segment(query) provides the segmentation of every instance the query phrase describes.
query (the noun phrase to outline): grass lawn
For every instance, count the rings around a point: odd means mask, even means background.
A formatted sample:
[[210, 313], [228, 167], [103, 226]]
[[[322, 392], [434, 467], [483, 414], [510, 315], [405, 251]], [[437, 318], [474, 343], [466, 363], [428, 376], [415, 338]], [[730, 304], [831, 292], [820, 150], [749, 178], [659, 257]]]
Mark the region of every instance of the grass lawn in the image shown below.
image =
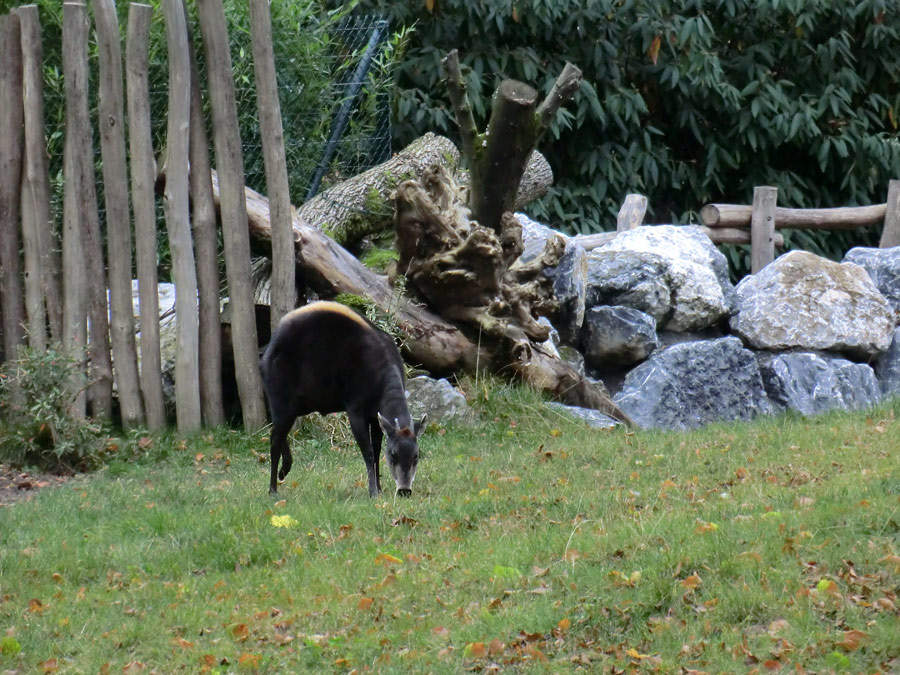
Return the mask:
[[267, 437], [222, 430], [182, 440], [173, 434], [146, 439], [138, 456], [118, 458], [97, 474], [0, 510], [0, 672], [261, 672], [664, 672], [900, 672], [900, 438], [899, 403], [858, 414], [831, 414], [810, 420], [786, 415], [749, 424], [717, 425], [693, 433], [592, 431], [547, 409], [531, 393], [495, 384], [479, 393], [480, 422], [431, 428], [422, 440], [423, 455], [412, 499], [367, 498], [364, 465], [342, 418], [305, 420], [293, 438], [295, 465], [276, 500], [268, 495]]

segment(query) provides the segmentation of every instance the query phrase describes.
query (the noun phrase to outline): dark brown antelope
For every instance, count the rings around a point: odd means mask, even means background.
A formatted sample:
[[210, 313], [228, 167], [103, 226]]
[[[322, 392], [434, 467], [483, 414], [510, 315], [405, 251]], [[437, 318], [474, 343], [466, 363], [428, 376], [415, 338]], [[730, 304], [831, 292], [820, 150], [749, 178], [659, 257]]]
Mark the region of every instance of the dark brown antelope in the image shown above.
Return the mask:
[[297, 417], [311, 412], [328, 413], [346, 410], [352, 432], [366, 464], [369, 494], [373, 497], [381, 493], [380, 460], [382, 436], [386, 436], [386, 461], [397, 487], [397, 496], [410, 496], [419, 458], [417, 439], [424, 425], [425, 418], [414, 424], [407, 407], [403, 363], [392, 338], [346, 306], [332, 302], [316, 302], [290, 312], [281, 320], [261, 360], [263, 382], [271, 413], [272, 427], [270, 442], [271, 470], [269, 491], [276, 494], [278, 478], [283, 480], [293, 465], [287, 436]]

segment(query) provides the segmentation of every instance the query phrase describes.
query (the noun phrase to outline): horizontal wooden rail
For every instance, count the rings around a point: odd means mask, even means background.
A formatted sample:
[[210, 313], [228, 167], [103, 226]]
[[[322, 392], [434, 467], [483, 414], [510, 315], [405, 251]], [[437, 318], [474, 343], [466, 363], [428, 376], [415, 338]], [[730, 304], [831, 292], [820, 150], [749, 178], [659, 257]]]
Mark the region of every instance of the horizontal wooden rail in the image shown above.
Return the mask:
[[[716, 244], [751, 244], [750, 229], [726, 228], [720, 227], [716, 228], [702, 227], [704, 233]], [[572, 240], [588, 251], [610, 243], [620, 232], [603, 232], [594, 234], [573, 236]], [[773, 239], [776, 246], [783, 247], [784, 241], [782, 234], [776, 233]]]
[[[842, 230], [883, 223], [887, 209], [887, 204], [866, 206], [819, 209], [800, 209], [779, 207], [775, 208], [775, 225], [776, 229], [789, 228], [830, 229]], [[751, 221], [752, 207], [748, 205], [720, 204], [709, 204], [701, 208], [700, 220], [703, 225], [712, 228], [724, 228], [749, 227]]]

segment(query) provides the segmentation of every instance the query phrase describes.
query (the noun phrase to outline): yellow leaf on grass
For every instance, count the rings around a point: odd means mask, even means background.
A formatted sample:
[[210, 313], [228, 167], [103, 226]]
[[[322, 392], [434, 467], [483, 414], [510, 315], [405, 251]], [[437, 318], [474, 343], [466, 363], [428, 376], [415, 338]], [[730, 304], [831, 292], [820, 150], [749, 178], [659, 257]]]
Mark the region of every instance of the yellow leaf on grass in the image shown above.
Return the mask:
[[231, 632], [234, 639], [240, 642], [246, 641], [248, 639], [250, 634], [248, 626], [243, 623], [234, 625], [231, 629]]
[[359, 601], [357, 608], [358, 610], [363, 611], [367, 610], [374, 604], [374, 599], [369, 597], [362, 597]]
[[190, 649], [194, 647], [193, 643], [182, 638], [173, 638], [173, 643], [177, 646], [183, 649]]
[[716, 523], [710, 522], [706, 522], [700, 521], [698, 525], [695, 529], [695, 533], [699, 534], [703, 534], [716, 531], [719, 527]]
[[34, 598], [29, 601], [28, 612], [35, 614], [40, 614], [46, 609], [46, 605], [45, 605], [38, 599]]
[[375, 558], [375, 564], [397, 564], [402, 563], [402, 560], [392, 555], [384, 553], [378, 553]]
[[269, 522], [275, 527], [282, 528], [290, 528], [295, 527], [300, 523], [289, 515], [272, 515]]
[[567, 618], [562, 618], [558, 623], [557, 628], [561, 631], [567, 631], [571, 626], [571, 621]]

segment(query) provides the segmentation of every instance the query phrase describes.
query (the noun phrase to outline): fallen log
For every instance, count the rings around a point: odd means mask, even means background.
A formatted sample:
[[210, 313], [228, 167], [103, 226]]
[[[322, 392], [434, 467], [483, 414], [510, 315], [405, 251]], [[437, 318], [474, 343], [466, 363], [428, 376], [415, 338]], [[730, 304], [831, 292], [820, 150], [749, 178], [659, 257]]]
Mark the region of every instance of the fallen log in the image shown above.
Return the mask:
[[[347, 179], [321, 192], [298, 208], [299, 219], [313, 227], [322, 230], [343, 246], [357, 242], [365, 236], [391, 229], [393, 224], [393, 205], [390, 195], [402, 181], [421, 176], [429, 166], [440, 165], [456, 176], [461, 184], [468, 185], [468, 172], [459, 168], [459, 151], [450, 139], [428, 132], [387, 161], [360, 174]], [[518, 209], [546, 193], [553, 180], [553, 174], [548, 161], [536, 150], [529, 158], [525, 174], [516, 194], [515, 208]]]

